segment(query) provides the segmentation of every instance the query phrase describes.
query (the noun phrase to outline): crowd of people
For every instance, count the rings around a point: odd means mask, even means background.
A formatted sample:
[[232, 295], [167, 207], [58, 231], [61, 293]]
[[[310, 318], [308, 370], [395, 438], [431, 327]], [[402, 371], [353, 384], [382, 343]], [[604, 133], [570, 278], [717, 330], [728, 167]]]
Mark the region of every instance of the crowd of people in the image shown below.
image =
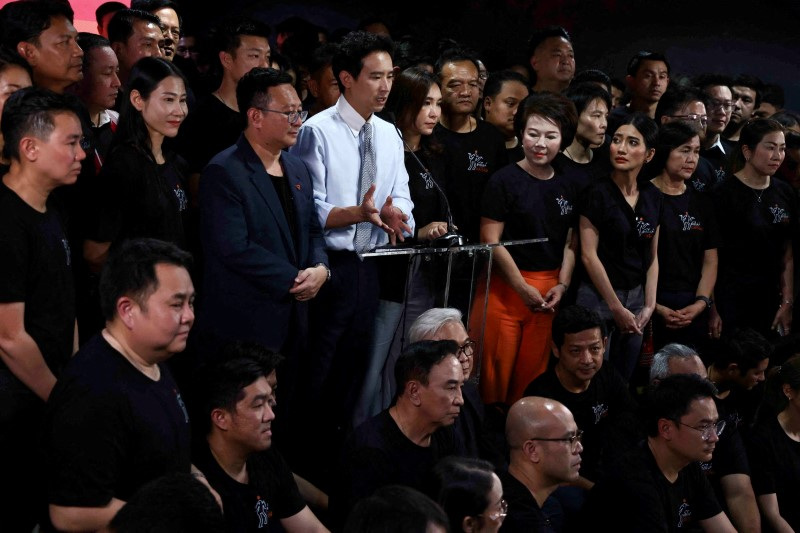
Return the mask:
[[[748, 74], [672, 73], [667, 56], [646, 50], [631, 58], [623, 81], [577, 65], [569, 33], [555, 25], [532, 32], [527, 65], [486, 65], [472, 44], [443, 39], [433, 52], [412, 36], [394, 37], [379, 19], [364, 20], [357, 30], [330, 33], [295, 18], [271, 28], [249, 16], [227, 15], [206, 36], [187, 32], [175, 0], [108, 1], [97, 10], [98, 33], [77, 33], [68, 1], [16, 0], [0, 9], [0, 251], [0, 470], [12, 491], [0, 501], [2, 531], [298, 531], [573, 531], [597, 525], [616, 531], [800, 531], [800, 344], [792, 332], [800, 175], [800, 115], [783, 108], [783, 90]], [[465, 243], [493, 245], [490, 279], [447, 257]], [[376, 249], [417, 252], [373, 256]]]

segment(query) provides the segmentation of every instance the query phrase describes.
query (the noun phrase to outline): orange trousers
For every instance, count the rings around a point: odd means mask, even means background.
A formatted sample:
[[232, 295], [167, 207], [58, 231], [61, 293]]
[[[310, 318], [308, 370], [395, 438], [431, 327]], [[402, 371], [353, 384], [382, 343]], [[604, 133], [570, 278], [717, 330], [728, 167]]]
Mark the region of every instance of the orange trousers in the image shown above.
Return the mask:
[[[490, 290], [487, 305], [479, 386], [482, 399], [487, 404], [501, 402], [510, 405], [522, 397], [524, 390], [530, 382], [546, 370], [551, 350], [551, 329], [554, 312], [533, 312], [500, 274], [491, 277]], [[537, 272], [521, 271], [523, 277], [529, 285], [535, 287], [543, 296], [558, 283], [559, 270]]]

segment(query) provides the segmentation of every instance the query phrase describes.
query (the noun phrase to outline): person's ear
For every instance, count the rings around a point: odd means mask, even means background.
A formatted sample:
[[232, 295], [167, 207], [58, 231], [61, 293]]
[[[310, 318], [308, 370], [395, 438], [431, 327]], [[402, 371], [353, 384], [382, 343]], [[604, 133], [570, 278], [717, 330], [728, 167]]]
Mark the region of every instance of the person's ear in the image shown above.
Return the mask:
[[229, 52], [225, 51], [220, 51], [218, 55], [220, 62], [224, 69], [231, 69], [233, 64], [234, 58]]
[[339, 75], [339, 79], [343, 87], [347, 89], [351, 88], [355, 82], [355, 78], [348, 71], [342, 70]]
[[645, 158], [645, 163], [649, 163], [651, 161], [655, 154], [655, 150], [654, 148], [650, 148], [649, 150], [648, 148], [647, 154]]
[[788, 384], [783, 384], [782, 389], [782, 391], [786, 398], [790, 401], [792, 401], [794, 397], [795, 393], [794, 389]]
[[674, 422], [666, 418], [662, 418], [657, 421], [658, 432], [660, 436], [667, 440], [671, 440], [672, 436], [672, 430], [674, 426]]
[[33, 44], [29, 42], [25, 41], [20, 41], [17, 45], [16, 49], [19, 55], [27, 61], [31, 67], [35, 67], [38, 63], [38, 51], [37, 47]]
[[309, 91], [314, 98], [319, 98], [320, 94], [320, 89], [319, 84], [315, 78], [310, 77], [307, 82], [307, 86]]
[[24, 157], [27, 161], [32, 162], [38, 160], [40, 151], [39, 153], [38, 139], [31, 136], [21, 138], [19, 145], [20, 158]]
[[752, 151], [751, 150], [747, 145], [742, 145], [741, 148], [742, 153], [745, 160], [745, 161], [749, 161], [752, 155]]
[[223, 409], [219, 408], [214, 408], [211, 413], [210, 416], [212, 424], [222, 430], [227, 430], [230, 426], [230, 418], [227, 411]]
[[463, 532], [468, 533], [472, 533], [478, 530], [477, 525], [477, 519], [473, 517], [469, 516], [465, 516], [462, 521], [462, 528]]
[[143, 110], [145, 101], [140, 92], [135, 89], [131, 89], [129, 97], [131, 103], [137, 111], [142, 112]]
[[554, 356], [556, 359], [560, 359], [560, 351], [559, 347], [554, 343], [556, 342], [551, 341], [551, 346], [552, 352]]
[[135, 322], [133, 315], [135, 310], [138, 306], [134, 300], [127, 296], [122, 296], [117, 301], [116, 306], [116, 310], [121, 322], [129, 329], [133, 329]]
[[406, 388], [409, 398], [413, 405], [418, 406], [421, 404], [421, 398], [420, 393], [421, 385], [417, 380], [412, 380], [407, 383]]

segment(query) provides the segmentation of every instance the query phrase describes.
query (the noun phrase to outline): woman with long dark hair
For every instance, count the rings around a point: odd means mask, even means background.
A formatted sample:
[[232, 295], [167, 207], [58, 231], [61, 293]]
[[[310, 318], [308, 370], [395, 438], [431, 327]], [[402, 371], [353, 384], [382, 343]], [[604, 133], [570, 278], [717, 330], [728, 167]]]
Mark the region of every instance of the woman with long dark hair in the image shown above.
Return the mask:
[[707, 338], [709, 309], [713, 303], [711, 299], [717, 274], [717, 249], [719, 238], [713, 206], [707, 197], [697, 192], [689, 183], [699, 161], [700, 141], [697, 131], [686, 123], [672, 122], [660, 127], [655, 156], [651, 164], [658, 175], [650, 181], [664, 194], [658, 246], [659, 272], [654, 323], [654, 349], [673, 342], [697, 347]]
[[110, 246], [125, 239], [144, 237], [156, 238], [186, 247], [183, 216], [188, 204], [184, 186], [185, 162], [164, 147], [164, 139], [175, 137], [187, 113], [185, 78], [178, 68], [164, 59], [147, 57], [137, 62], [131, 72], [123, 97], [118, 126], [111, 143], [106, 160], [97, 179], [97, 197], [93, 198], [98, 208], [98, 216], [88, 231], [88, 239], [84, 244], [84, 255], [89, 264], [98, 269], [104, 261]]
[[[410, 67], [395, 77], [385, 110], [389, 120], [394, 122], [405, 146], [405, 164], [409, 177], [409, 189], [414, 206], [413, 213], [416, 229], [413, 241], [429, 241], [448, 233], [446, 200], [440, 186], [443, 170], [441, 148], [431, 135], [441, 113], [441, 91], [435, 76], [422, 68]], [[380, 295], [372, 349], [356, 418], [365, 419], [388, 407], [394, 396], [394, 364], [408, 338], [408, 332], [416, 317], [434, 305], [434, 285], [432, 264], [421, 256], [404, 256], [382, 258], [379, 271]]]
[[613, 169], [609, 177], [593, 183], [584, 191], [580, 208], [580, 235], [582, 259], [587, 275], [578, 290], [577, 304], [597, 311], [608, 323], [610, 333], [606, 349], [610, 360], [626, 380], [631, 380], [641, 350], [643, 331], [655, 308], [658, 273], [658, 241], [662, 199], [661, 193], [650, 181], [639, 182], [638, 177], [642, 169], [654, 156], [658, 128], [653, 120], [641, 113], [635, 113], [625, 119], [613, 134], [609, 149]]
[[716, 292], [716, 308], [725, 330], [743, 327], [751, 327], [766, 337], [789, 334], [791, 330], [794, 299], [794, 269], [792, 239], [797, 225], [797, 197], [791, 186], [782, 180], [772, 178], [784, 160], [786, 147], [784, 126], [772, 119], [752, 119], [742, 129], [738, 146], [733, 155], [732, 169], [734, 173], [713, 191], [718, 221], [722, 237], [719, 252], [719, 272]]

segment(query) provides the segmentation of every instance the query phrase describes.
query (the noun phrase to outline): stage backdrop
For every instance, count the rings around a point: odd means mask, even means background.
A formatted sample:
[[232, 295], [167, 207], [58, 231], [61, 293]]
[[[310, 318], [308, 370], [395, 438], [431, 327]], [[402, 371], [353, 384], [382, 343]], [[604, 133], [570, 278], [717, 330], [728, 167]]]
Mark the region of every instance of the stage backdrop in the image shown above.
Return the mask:
[[[75, 14], [74, 21], [74, 25], [79, 32], [88, 32], [97, 33], [97, 24], [95, 18], [95, 9], [106, 0], [70, 0], [70, 4], [73, 9]], [[0, 0], [0, 8], [11, 1], [9, 0]], [[118, 0], [126, 5], [130, 5], [130, 0]]]

